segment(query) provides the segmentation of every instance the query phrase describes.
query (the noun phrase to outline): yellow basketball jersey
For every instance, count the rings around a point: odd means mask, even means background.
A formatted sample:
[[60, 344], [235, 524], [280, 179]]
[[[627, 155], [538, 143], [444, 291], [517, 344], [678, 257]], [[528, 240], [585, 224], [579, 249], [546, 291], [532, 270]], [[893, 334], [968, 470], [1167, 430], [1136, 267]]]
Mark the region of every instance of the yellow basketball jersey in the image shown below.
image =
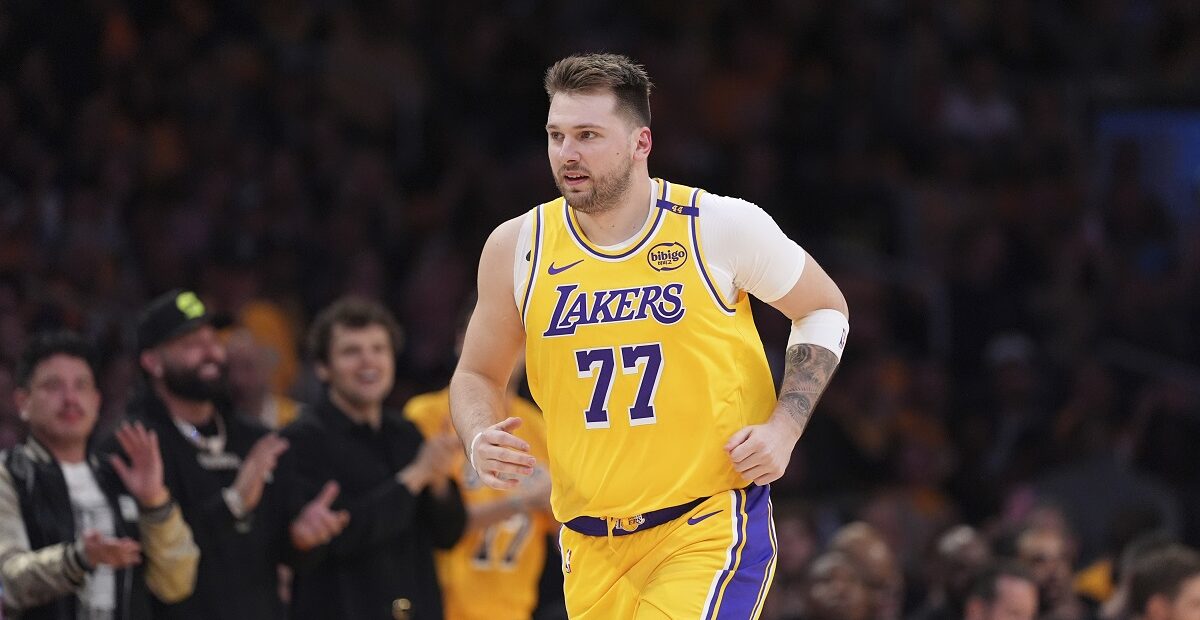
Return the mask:
[[730, 436], [744, 425], [762, 423], [770, 416], [777, 396], [745, 292], [728, 301], [714, 285], [699, 236], [698, 219], [703, 217], [703, 191], [656, 179], [654, 204], [649, 220], [632, 245], [610, 252], [586, 240], [572, 210], [562, 199], [536, 206], [529, 219], [533, 228], [529, 269], [519, 305], [526, 332], [529, 386], [546, 419], [553, 486], [552, 503], [556, 519], [563, 523], [577, 516], [628, 517], [746, 486], [723, 448]]
[[[529, 619], [537, 603], [538, 585], [545, 560], [547, 535], [556, 530], [558, 525], [545, 514], [520, 513], [480, 531], [470, 531], [450, 550], [436, 552], [435, 559], [445, 607], [445, 617], [449, 620]], [[447, 389], [437, 392], [416, 396], [405, 405], [404, 414], [427, 437], [449, 432], [449, 398]], [[546, 436], [541, 414], [533, 404], [521, 398], [509, 400], [509, 415], [522, 418], [522, 426], [514, 433], [530, 444], [532, 454], [542, 463], [546, 462]], [[481, 483], [465, 457], [460, 455], [455, 477], [467, 507], [505, 498], [507, 492], [489, 488]]]

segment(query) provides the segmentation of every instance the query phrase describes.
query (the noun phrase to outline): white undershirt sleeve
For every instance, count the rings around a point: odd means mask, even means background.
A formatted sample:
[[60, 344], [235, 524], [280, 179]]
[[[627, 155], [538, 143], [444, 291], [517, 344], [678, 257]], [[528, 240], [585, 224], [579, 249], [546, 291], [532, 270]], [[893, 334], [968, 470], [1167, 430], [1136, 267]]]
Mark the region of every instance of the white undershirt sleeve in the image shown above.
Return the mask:
[[774, 219], [758, 206], [741, 199], [708, 194], [702, 196], [699, 223], [702, 247], [715, 284], [730, 302], [737, 298], [738, 290], [744, 290], [766, 303], [774, 302], [789, 292], [799, 279], [805, 266], [806, 252], [782, 231]]
[[525, 257], [530, 256], [532, 249], [532, 233], [531, 212], [527, 212], [521, 219], [520, 229], [514, 255], [513, 269], [514, 285], [514, 301], [520, 311], [522, 302], [522, 296], [527, 278], [529, 274], [529, 265], [530, 261]]

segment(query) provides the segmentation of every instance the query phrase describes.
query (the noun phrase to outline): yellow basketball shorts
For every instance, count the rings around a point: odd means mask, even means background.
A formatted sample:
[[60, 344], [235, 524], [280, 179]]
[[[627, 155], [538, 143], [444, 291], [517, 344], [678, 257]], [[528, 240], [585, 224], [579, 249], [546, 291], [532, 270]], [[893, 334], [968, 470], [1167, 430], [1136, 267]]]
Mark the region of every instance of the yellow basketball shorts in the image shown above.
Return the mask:
[[563, 527], [560, 537], [563, 558], [564, 590], [569, 617], [580, 620], [657, 619], [758, 619], [775, 572], [777, 545], [768, 487], [752, 486], [712, 496], [679, 517], [657, 526], [619, 536], [593, 536]]

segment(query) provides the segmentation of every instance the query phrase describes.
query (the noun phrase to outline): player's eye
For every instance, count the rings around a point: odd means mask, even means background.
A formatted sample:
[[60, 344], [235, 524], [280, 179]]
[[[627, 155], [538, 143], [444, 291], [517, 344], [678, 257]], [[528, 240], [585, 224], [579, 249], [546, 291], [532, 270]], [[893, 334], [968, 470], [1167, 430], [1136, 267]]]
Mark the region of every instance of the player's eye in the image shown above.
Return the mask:
[[584, 140], [588, 140], [592, 139], [596, 137], [596, 133], [592, 131], [585, 131], [580, 134], [580, 138]]
[[557, 142], [562, 141], [563, 135], [559, 132], [549, 132], [549, 136], [552, 141]]

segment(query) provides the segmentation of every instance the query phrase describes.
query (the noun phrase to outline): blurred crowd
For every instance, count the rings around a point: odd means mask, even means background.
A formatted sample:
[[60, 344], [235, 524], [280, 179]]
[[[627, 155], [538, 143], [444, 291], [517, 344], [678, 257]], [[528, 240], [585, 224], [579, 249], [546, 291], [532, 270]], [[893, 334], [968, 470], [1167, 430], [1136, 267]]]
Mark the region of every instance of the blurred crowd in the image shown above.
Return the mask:
[[[46, 328], [73, 328], [101, 346], [102, 427], [116, 425], [141, 374], [134, 356], [134, 315], [150, 298], [174, 287], [192, 287], [228, 329], [229, 379], [240, 414], [277, 428], [319, 397], [320, 387], [303, 353], [302, 335], [317, 311], [346, 293], [381, 300], [405, 328], [391, 403], [443, 386], [453, 365], [455, 335], [484, 237], [497, 223], [555, 195], [544, 154], [542, 71], [573, 51], [619, 51], [643, 62], [655, 82], [651, 173], [757, 202], [832, 273], [852, 307], [853, 332], [840, 369], [775, 491], [781, 560], [768, 614], [779, 619], [814, 613], [806, 595], [810, 569], [838, 567], [837, 542], [851, 521], [871, 529], [895, 560], [882, 578], [861, 562], [844, 562], [861, 582], [893, 592], [892, 618], [917, 612], [946, 586], [937, 557], [963, 545], [1029, 564], [1053, 561], [1050, 590], [1097, 611], [1116, 589], [1122, 553], [1148, 535], [1200, 545], [1200, 367], [1200, 205], [1168, 203], [1145, 182], [1145, 155], [1134, 142], [1099, 145], [1092, 120], [1110, 102], [1170, 94], [1174, 103], [1196, 94], [1200, 68], [1200, 6], [1187, 0], [932, 1], [603, 2], [231, 1], [8, 0], [0, 4], [0, 448], [14, 445], [25, 433], [13, 404], [15, 362], [31, 334]], [[762, 307], [757, 315], [768, 355], [778, 368], [787, 336], [787, 320]]]

